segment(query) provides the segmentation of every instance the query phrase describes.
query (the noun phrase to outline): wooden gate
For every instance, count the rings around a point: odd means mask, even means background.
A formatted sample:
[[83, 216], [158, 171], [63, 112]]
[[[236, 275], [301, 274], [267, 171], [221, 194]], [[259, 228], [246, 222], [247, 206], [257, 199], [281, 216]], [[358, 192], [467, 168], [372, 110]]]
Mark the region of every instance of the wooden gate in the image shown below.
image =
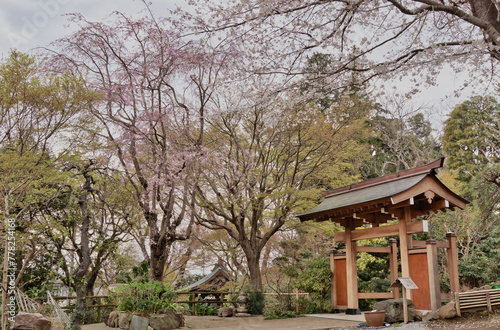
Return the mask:
[[416, 309], [427, 310], [431, 310], [431, 299], [430, 292], [429, 273], [428, 266], [427, 253], [425, 249], [418, 250], [410, 250], [409, 260], [410, 266], [410, 275], [413, 282], [417, 285], [418, 289], [411, 291], [411, 298], [413, 302]]

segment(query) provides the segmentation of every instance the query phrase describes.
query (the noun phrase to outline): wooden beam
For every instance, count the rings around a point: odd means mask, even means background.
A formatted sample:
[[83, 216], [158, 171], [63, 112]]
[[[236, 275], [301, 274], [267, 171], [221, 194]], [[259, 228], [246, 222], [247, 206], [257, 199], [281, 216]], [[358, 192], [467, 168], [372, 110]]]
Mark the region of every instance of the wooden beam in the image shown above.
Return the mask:
[[389, 299], [393, 298], [393, 293], [391, 292], [383, 292], [379, 293], [358, 293], [358, 298], [361, 299]]
[[361, 214], [355, 213], [353, 216], [358, 219], [363, 219], [368, 222], [372, 224], [378, 224], [387, 222], [389, 220], [396, 219], [390, 214], [385, 214], [378, 212], [374, 212], [376, 213], [367, 213]]
[[409, 250], [408, 240], [407, 236], [409, 232], [408, 229], [408, 225], [411, 223], [408, 220], [409, 217], [411, 221], [411, 213], [410, 206], [406, 206], [404, 210], [405, 215], [405, 219], [400, 219], [398, 225], [400, 241], [400, 249], [401, 261], [402, 277], [411, 277], [410, 272], [408, 248]]
[[348, 226], [345, 231], [346, 243], [346, 266], [347, 286], [348, 304], [348, 308], [353, 309], [359, 309], [358, 294], [357, 267], [356, 241], [352, 241], [352, 236], [353, 228]]
[[[390, 262], [390, 280], [391, 284], [395, 282], [397, 280], [398, 276], [398, 253], [397, 240], [392, 238], [389, 241], [390, 248], [391, 250], [389, 258]], [[394, 299], [398, 299], [400, 298], [399, 289], [398, 287], [391, 287], [392, 294], [393, 294], [392, 298]]]
[[[437, 245], [437, 248], [449, 248], [450, 245], [448, 241], [436, 241]], [[426, 241], [423, 241], [413, 240], [413, 247], [426, 247]]]
[[389, 253], [391, 252], [391, 248], [389, 247], [381, 247], [363, 246], [357, 246], [357, 252], [377, 253]]
[[455, 293], [460, 292], [459, 278], [458, 269], [458, 252], [456, 243], [457, 235], [451, 232], [446, 234], [447, 239], [449, 244], [449, 247], [447, 251], [447, 256], [448, 268], [450, 280], [450, 292]]
[[432, 203], [430, 204], [426, 202], [424, 202], [416, 206], [416, 208], [420, 211], [428, 212], [442, 210], [450, 207], [450, 205], [449, 201], [445, 200], [446, 199], [438, 200], [434, 199]]
[[[399, 229], [399, 225], [386, 225], [384, 226], [376, 227], [364, 229], [360, 229], [352, 231], [352, 240], [356, 241], [359, 240], [386, 237], [397, 236], [400, 234]], [[408, 223], [406, 229], [408, 234], [428, 232], [428, 228], [426, 219], [421, 221], [416, 221]], [[346, 242], [345, 232], [339, 232], [334, 235], [335, 242]]]
[[336, 309], [337, 301], [336, 296], [337, 292], [335, 282], [336, 278], [335, 277], [335, 255], [337, 254], [337, 250], [336, 249], [332, 249], [330, 253], [330, 268], [332, 273], [331, 276], [331, 304], [333, 309]]
[[436, 178], [433, 176], [427, 176], [414, 186], [407, 190], [391, 197], [392, 204], [396, 204], [402, 202], [418, 195], [426, 193], [428, 191], [432, 192], [443, 199], [447, 200], [454, 206], [464, 209], [466, 205], [466, 201], [461, 198], [455, 194], [445, 186]]
[[433, 312], [436, 312], [441, 306], [440, 286], [439, 269], [437, 251], [437, 243], [434, 239], [429, 239], [426, 243], [428, 268], [429, 278], [429, 286], [430, 292], [431, 308]]
[[386, 208], [389, 212], [394, 209], [402, 208], [407, 206], [411, 206], [414, 205], [414, 199], [415, 198], [411, 197], [406, 200], [400, 202], [396, 204], [388, 205]]

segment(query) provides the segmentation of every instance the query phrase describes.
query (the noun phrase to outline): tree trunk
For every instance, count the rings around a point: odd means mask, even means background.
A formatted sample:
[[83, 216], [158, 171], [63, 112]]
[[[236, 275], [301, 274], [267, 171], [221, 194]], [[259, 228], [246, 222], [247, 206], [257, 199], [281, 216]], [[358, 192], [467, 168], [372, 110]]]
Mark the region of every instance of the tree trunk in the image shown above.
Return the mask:
[[[150, 257], [149, 261], [150, 269], [150, 282], [161, 281], [163, 280], [165, 267], [168, 256], [166, 249], [167, 245], [167, 241], [164, 235], [159, 234], [155, 223], [154, 227], [150, 225], [150, 231], [154, 230], [157, 232], [150, 233]], [[148, 217], [154, 216], [156, 219], [156, 214], [149, 214]]]
[[85, 305], [84, 301], [85, 297], [85, 277], [90, 264], [89, 237], [90, 220], [91, 216], [88, 207], [88, 195], [92, 190], [91, 186], [93, 181], [89, 173], [89, 169], [92, 164], [92, 162], [83, 169], [82, 174], [85, 178], [85, 182], [83, 186], [83, 190], [80, 196], [79, 202], [81, 211], [82, 222], [81, 226], [80, 239], [81, 240], [80, 245], [81, 259], [78, 267], [73, 274], [74, 278], [74, 286], [77, 300], [75, 317], [73, 321], [73, 326], [78, 326], [83, 323], [83, 316], [85, 309]]
[[260, 253], [256, 253], [252, 251], [247, 251], [249, 252], [248, 254], [245, 250], [245, 254], [247, 259], [248, 267], [250, 275], [250, 283], [253, 287], [255, 291], [262, 291], [262, 280], [260, 266]]

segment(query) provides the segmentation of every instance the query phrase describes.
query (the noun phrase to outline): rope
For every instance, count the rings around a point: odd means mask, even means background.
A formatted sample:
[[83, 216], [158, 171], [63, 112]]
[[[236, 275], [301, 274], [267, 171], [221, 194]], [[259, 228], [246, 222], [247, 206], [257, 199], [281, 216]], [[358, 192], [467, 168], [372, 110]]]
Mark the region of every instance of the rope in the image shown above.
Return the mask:
[[54, 308], [55, 312], [57, 316], [65, 326], [66, 327], [71, 327], [71, 322], [68, 316], [67, 315], [55, 301], [49, 291], [47, 291], [47, 293], [48, 303], [52, 305]]
[[41, 305], [36, 301], [28, 297], [28, 296], [18, 289], [16, 289], [15, 294], [18, 305], [21, 311], [26, 312], [40, 312], [41, 308]]

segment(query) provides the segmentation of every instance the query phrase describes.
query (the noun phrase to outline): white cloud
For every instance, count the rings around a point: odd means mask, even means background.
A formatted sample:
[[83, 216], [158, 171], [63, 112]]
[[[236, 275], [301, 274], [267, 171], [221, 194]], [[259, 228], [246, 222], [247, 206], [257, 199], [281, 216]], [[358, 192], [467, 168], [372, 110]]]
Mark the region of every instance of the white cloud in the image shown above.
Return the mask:
[[[46, 46], [53, 41], [70, 34], [74, 29], [67, 27], [67, 18], [64, 14], [73, 13], [80, 13], [91, 21], [102, 21], [114, 11], [119, 11], [133, 15], [145, 8], [141, 1], [133, 0], [17, 0], [3, 0], [0, 9], [0, 57], [6, 57], [11, 49], [15, 48], [26, 53], [38, 47]], [[168, 9], [175, 9], [175, 3], [170, 1], [158, 1], [151, 6], [159, 17], [168, 15]]]

